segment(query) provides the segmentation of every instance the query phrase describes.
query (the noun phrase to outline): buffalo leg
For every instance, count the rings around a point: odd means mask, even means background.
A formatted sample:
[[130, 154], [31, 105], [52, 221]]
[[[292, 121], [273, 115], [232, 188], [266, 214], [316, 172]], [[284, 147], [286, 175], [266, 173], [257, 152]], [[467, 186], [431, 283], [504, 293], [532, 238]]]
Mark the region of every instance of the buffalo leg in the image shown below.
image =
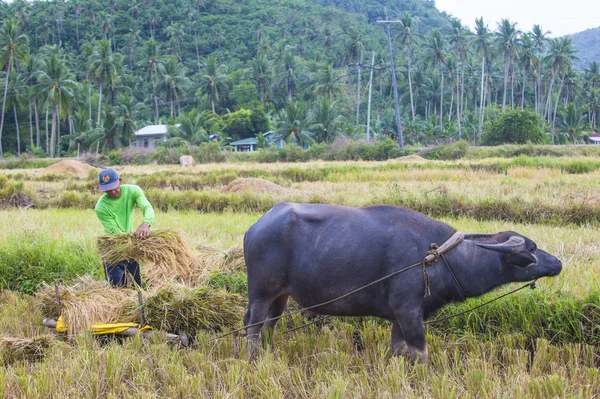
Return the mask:
[[407, 351], [407, 345], [400, 325], [397, 321], [392, 323], [391, 347], [391, 352], [393, 356], [397, 356], [405, 354]]
[[[270, 305], [268, 301], [262, 300], [257, 300], [249, 304], [248, 312], [244, 318], [245, 325], [250, 326], [245, 330], [247, 331], [248, 347], [248, 356], [250, 361], [255, 361], [257, 355], [258, 347], [257, 343], [260, 332], [263, 326], [262, 322], [266, 319], [269, 312]], [[253, 325], [257, 323], [260, 324]]]
[[[425, 331], [422, 314], [422, 312], [413, 310], [402, 311], [396, 312], [396, 316], [397, 322], [393, 325], [397, 324], [406, 343], [406, 351], [415, 362], [420, 363], [427, 364], [428, 353], [426, 344]], [[394, 326], [392, 330], [394, 333]]]
[[278, 317], [282, 315], [287, 305], [289, 295], [282, 295], [274, 300], [270, 307], [268, 317], [267, 319], [275, 319], [273, 320], [269, 320], [264, 323], [264, 326], [262, 331], [263, 335], [263, 345], [265, 345], [267, 340], [268, 340], [271, 349], [274, 350], [274, 331], [277, 324], [279, 320]]

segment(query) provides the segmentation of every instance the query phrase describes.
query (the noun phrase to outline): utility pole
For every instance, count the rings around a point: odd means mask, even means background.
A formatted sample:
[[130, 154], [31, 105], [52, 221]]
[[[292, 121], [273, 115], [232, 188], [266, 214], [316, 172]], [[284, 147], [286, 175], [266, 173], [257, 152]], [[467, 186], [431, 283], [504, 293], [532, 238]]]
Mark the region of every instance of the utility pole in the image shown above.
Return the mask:
[[369, 87], [368, 92], [368, 100], [367, 119], [366, 138], [368, 143], [370, 140], [370, 121], [371, 101], [372, 85], [375, 56], [375, 51], [373, 51], [372, 54], [372, 58], [369, 82], [368, 87]]
[[402, 131], [402, 125], [400, 116], [398, 96], [396, 79], [395, 68], [391, 39], [390, 26], [393, 23], [398, 23], [402, 21], [396, 20], [387, 20], [387, 7], [385, 7], [385, 20], [377, 20], [376, 23], [384, 23], [386, 27], [389, 48], [390, 58], [391, 71], [392, 75], [392, 84], [394, 93], [395, 109], [397, 127], [397, 131], [398, 143], [402, 151], [404, 151], [404, 147]]

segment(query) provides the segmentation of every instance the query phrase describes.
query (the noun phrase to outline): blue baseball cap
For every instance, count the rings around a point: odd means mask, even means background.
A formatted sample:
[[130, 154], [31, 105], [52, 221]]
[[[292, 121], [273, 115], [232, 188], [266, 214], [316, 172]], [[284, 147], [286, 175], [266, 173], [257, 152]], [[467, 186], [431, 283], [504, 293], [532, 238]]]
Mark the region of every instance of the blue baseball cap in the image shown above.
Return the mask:
[[99, 182], [99, 192], [103, 192], [115, 189], [120, 186], [119, 174], [115, 169], [107, 168], [102, 170], [99, 174], [98, 178]]

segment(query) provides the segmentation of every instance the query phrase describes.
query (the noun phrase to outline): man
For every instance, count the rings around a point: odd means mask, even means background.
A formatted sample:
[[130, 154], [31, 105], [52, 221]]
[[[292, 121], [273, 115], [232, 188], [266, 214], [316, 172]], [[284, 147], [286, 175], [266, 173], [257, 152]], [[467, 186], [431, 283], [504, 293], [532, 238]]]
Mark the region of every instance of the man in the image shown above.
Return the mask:
[[[99, 174], [99, 191], [104, 193], [99, 199], [95, 208], [96, 215], [103, 225], [105, 233], [114, 234], [127, 233], [133, 231], [133, 213], [136, 205], [141, 209], [144, 217], [143, 222], [136, 230], [136, 239], [143, 240], [149, 237], [149, 229], [154, 220], [154, 210], [139, 186], [126, 184], [121, 185], [121, 178], [115, 169], [109, 168], [102, 170]], [[137, 285], [141, 286], [140, 266], [134, 259], [113, 264], [105, 264], [106, 277], [113, 286], [123, 286], [125, 281], [125, 274], [126, 270], [132, 277]]]

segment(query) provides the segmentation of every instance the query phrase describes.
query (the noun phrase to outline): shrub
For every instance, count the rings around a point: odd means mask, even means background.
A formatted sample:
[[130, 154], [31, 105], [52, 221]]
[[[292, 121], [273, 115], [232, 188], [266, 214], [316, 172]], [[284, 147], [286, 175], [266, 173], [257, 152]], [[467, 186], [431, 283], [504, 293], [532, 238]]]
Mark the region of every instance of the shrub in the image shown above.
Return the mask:
[[467, 141], [462, 140], [455, 143], [437, 146], [437, 147], [431, 150], [425, 151], [421, 153], [422, 156], [429, 159], [444, 160], [454, 160], [463, 158], [467, 153], [469, 147]]
[[542, 130], [543, 123], [539, 115], [534, 112], [528, 110], [515, 109], [506, 112], [499, 118], [491, 122], [489, 130], [484, 134], [482, 142], [485, 145], [496, 145], [508, 143], [513, 143], [524, 144], [528, 142], [535, 143], [547, 143], [549, 140]]
[[211, 163], [226, 162], [226, 156], [220, 148], [219, 144], [214, 142], [207, 142], [201, 144], [196, 150], [194, 157], [197, 162], [202, 163]]

